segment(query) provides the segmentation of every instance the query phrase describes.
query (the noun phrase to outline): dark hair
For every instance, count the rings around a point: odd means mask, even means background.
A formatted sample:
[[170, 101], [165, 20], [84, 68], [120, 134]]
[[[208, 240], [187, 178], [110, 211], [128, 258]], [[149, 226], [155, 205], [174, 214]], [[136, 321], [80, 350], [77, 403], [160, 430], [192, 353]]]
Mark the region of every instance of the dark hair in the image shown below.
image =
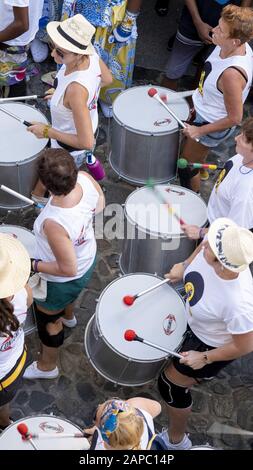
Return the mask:
[[229, 27], [229, 37], [232, 39], [239, 39], [242, 45], [243, 44], [253, 38], [253, 12], [252, 8], [246, 7], [241, 7], [234, 5], [230, 4], [222, 9], [221, 17], [224, 21]]
[[41, 181], [46, 188], [54, 195], [60, 196], [69, 194], [74, 188], [76, 184], [77, 180], [78, 170], [76, 166], [73, 158], [66, 150], [62, 149], [46, 149], [43, 153], [39, 159], [38, 164], [38, 175]]
[[13, 314], [14, 308], [12, 304], [6, 299], [0, 299], [0, 333], [3, 334], [7, 334], [12, 336], [11, 331], [17, 331], [20, 325], [18, 320], [16, 316]]
[[241, 130], [247, 141], [247, 142], [253, 146], [253, 119], [251, 116], [244, 121], [242, 125]]

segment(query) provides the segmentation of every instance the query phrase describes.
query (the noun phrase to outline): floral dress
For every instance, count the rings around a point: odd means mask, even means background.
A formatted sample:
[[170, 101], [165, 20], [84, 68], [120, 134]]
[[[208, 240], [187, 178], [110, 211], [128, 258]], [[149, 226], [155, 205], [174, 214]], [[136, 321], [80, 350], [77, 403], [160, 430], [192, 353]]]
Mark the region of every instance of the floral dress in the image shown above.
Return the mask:
[[100, 99], [110, 106], [119, 92], [131, 86], [134, 66], [135, 50], [136, 46], [137, 32], [136, 26], [133, 27], [131, 36], [126, 43], [114, 42], [112, 33], [113, 29], [121, 23], [124, 17], [127, 3], [127, 0], [64, 0], [62, 12], [62, 20], [74, 15], [80, 13], [91, 23], [97, 28], [95, 34], [94, 45], [98, 54], [111, 71], [114, 79], [112, 83], [108, 86], [103, 88], [100, 93]]

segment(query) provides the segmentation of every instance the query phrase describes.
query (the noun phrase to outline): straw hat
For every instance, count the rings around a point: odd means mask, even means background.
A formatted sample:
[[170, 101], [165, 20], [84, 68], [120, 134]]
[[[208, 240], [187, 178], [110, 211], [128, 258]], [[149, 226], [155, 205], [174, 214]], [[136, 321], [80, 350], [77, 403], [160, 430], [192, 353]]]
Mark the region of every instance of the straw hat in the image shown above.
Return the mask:
[[12, 234], [0, 233], [0, 299], [8, 297], [13, 295], [23, 288], [28, 280], [31, 266], [29, 254], [20, 241], [17, 240]]
[[229, 270], [238, 273], [245, 270], [253, 260], [253, 233], [248, 230], [237, 225], [231, 220], [227, 218], [217, 218], [211, 225], [208, 232], [208, 241], [213, 252], [222, 265]]
[[87, 55], [91, 55], [95, 53], [95, 49], [91, 43], [91, 40], [96, 30], [81, 14], [78, 14], [61, 22], [54, 21], [47, 24], [47, 31], [50, 37], [55, 44], [60, 47], [68, 51], [79, 54]]

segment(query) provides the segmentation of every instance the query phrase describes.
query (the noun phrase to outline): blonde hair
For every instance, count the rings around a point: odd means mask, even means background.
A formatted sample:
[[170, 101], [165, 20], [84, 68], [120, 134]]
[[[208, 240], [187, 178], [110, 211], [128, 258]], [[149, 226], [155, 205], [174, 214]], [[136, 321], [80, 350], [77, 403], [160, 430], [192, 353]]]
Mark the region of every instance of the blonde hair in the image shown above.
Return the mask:
[[253, 38], [253, 9], [248, 7], [239, 7], [235, 5], [230, 4], [222, 9], [221, 17], [226, 24], [228, 25], [229, 29], [229, 37], [232, 39], [239, 39], [242, 45], [243, 44]]
[[135, 409], [131, 408], [130, 410], [118, 414], [117, 421], [118, 421], [117, 428], [111, 434], [109, 438], [109, 445], [115, 449], [128, 450], [132, 449], [135, 450], [141, 450], [140, 443], [141, 439], [144, 429], [144, 425], [143, 418], [137, 415]]

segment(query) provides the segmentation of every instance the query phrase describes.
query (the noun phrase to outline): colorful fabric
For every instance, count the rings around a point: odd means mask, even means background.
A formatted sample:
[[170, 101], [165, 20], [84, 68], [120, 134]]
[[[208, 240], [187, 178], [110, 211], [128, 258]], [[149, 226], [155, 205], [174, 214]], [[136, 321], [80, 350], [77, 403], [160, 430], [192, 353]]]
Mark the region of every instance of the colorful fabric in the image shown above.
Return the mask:
[[30, 46], [11, 46], [4, 50], [0, 50], [0, 87], [15, 85], [25, 79], [28, 60], [27, 53]]
[[63, 0], [44, 0], [43, 10], [42, 12], [42, 16], [39, 22], [39, 30], [36, 35], [37, 38], [44, 42], [48, 42], [48, 36], [46, 31], [46, 27], [49, 21], [59, 21], [61, 17], [62, 8], [63, 2]]
[[104, 0], [64, 0], [62, 14], [62, 19], [65, 19], [75, 14], [80, 13], [97, 28], [94, 40], [94, 46], [99, 56], [106, 64], [111, 71], [114, 79], [112, 84], [102, 89], [100, 93], [100, 99], [110, 105], [121, 91], [131, 86], [134, 67], [135, 52], [137, 35], [136, 23], [133, 24], [131, 37], [124, 43], [116, 42], [111, 42], [111, 38], [113, 33], [114, 28], [121, 24], [125, 16], [127, 1], [123, 0], [106, 1]]
[[103, 414], [101, 417], [100, 422], [99, 429], [101, 433], [102, 437], [105, 442], [109, 443], [110, 436], [116, 429], [118, 424], [117, 419], [118, 414], [120, 413], [129, 411], [131, 408], [129, 404], [122, 400], [111, 400], [105, 407]]

